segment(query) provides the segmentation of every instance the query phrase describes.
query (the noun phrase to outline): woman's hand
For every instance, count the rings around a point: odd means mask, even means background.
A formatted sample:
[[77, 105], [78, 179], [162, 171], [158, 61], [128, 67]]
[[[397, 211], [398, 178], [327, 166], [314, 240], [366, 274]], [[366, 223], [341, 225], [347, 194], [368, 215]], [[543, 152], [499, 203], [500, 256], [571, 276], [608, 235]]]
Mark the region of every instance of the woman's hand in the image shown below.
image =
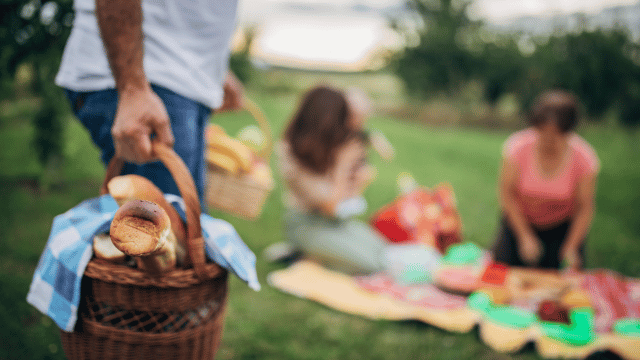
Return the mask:
[[540, 239], [536, 236], [532, 234], [528, 234], [518, 238], [519, 245], [518, 248], [519, 255], [522, 260], [526, 264], [530, 266], [535, 266], [539, 264], [543, 252], [543, 248]]
[[560, 261], [566, 269], [573, 270], [579, 270], [582, 266], [581, 256], [580, 255], [578, 249], [574, 246], [569, 245], [565, 244], [561, 249], [559, 255]]

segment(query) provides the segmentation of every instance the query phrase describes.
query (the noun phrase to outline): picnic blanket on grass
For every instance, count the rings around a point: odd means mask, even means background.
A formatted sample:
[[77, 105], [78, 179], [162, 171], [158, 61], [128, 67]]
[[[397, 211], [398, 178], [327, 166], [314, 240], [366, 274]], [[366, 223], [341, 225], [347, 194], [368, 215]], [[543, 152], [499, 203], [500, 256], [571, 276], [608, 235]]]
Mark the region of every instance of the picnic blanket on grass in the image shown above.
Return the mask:
[[466, 301], [463, 297], [446, 293], [429, 284], [422, 285], [406, 286], [395, 283], [386, 275], [374, 275], [370, 277], [354, 277], [327, 269], [311, 261], [301, 260], [286, 269], [272, 272], [267, 276], [267, 282], [275, 288], [298, 297], [315, 301], [339, 311], [372, 319], [401, 320], [418, 320], [455, 332], [467, 332], [474, 326], [477, 320], [472, 311], [466, 307]]
[[[581, 275], [580, 287], [589, 294], [594, 308], [585, 312], [594, 316], [586, 324], [591, 330], [590, 337], [580, 345], [572, 344], [548, 331], [555, 326], [560, 332], [571, 333], [576, 325], [564, 325], [541, 322], [534, 312], [496, 304], [488, 304], [482, 310], [477, 300], [483, 298], [482, 290], [467, 297], [448, 293], [430, 284], [408, 285], [399, 284], [391, 277], [384, 274], [356, 277], [330, 270], [308, 260], [300, 260], [287, 268], [270, 273], [266, 279], [270, 285], [289, 294], [314, 301], [339, 311], [372, 319], [401, 320], [418, 320], [448, 331], [462, 333], [470, 331], [478, 324], [481, 339], [489, 346], [498, 352], [517, 352], [530, 342], [535, 342], [537, 353], [546, 358], [568, 357], [573, 358], [582, 358], [599, 351], [610, 350], [627, 359], [640, 359], [640, 325], [638, 313], [640, 302], [640, 282], [636, 279], [625, 278], [611, 271], [595, 270]], [[512, 314], [522, 314], [527, 320], [512, 325], [500, 320]], [[625, 327], [624, 331], [612, 331]]]

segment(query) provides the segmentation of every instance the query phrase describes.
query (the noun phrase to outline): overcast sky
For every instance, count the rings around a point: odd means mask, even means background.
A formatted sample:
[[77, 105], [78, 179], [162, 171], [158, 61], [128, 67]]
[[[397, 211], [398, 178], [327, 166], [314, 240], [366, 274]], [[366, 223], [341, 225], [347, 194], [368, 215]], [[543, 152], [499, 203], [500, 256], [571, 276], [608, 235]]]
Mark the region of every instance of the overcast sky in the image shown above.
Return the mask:
[[[478, 16], [489, 20], [498, 21], [525, 15], [539, 15], [559, 13], [570, 13], [580, 11], [590, 13], [594, 13], [599, 11], [604, 7], [627, 4], [633, 4], [640, 0], [475, 0], [473, 7], [474, 13]], [[398, 0], [240, 0], [240, 17], [243, 12], [255, 12], [282, 2], [313, 3], [339, 5], [358, 4], [356, 3], [366, 4], [370, 6], [383, 6], [395, 4], [399, 2]]]

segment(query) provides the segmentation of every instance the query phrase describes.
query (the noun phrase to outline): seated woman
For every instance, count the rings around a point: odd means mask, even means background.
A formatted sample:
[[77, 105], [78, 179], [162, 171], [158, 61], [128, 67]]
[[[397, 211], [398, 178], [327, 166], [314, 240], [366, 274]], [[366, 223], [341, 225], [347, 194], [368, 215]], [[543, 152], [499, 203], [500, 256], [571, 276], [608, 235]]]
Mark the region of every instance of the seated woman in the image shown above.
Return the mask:
[[494, 247], [495, 260], [511, 265], [558, 269], [563, 264], [573, 269], [579, 269], [584, 263], [584, 244], [594, 213], [594, 196], [599, 165], [597, 155], [589, 144], [573, 131], [578, 123], [578, 102], [574, 96], [561, 90], [551, 90], [539, 95], [532, 108], [529, 119], [531, 127], [511, 135], [504, 144], [502, 165], [499, 182], [499, 199], [503, 215], [501, 229]]
[[307, 256], [333, 268], [349, 273], [369, 273], [383, 270], [385, 239], [368, 225], [351, 217], [365, 212], [366, 204], [361, 194], [374, 176], [375, 171], [367, 162], [368, 137], [361, 129], [366, 118], [367, 102], [357, 93], [345, 94], [329, 87], [321, 86], [309, 91], [303, 99], [299, 109], [286, 130], [284, 138], [276, 148], [281, 172], [287, 187], [284, 194], [284, 200], [287, 211], [284, 219], [285, 235], [288, 241]]

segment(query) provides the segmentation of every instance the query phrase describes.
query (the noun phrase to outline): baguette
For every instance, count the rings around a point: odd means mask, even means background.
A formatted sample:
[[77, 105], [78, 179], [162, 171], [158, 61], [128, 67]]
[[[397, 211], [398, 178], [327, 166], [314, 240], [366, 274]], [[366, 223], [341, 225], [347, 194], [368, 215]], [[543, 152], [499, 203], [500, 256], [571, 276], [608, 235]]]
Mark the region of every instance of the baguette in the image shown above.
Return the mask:
[[225, 135], [217, 136], [208, 141], [208, 151], [217, 152], [227, 156], [234, 160], [238, 165], [240, 171], [247, 172], [251, 170], [251, 166], [253, 162], [253, 153], [247, 146], [238, 140]]
[[110, 227], [110, 237], [115, 247], [124, 253], [135, 258], [139, 268], [153, 275], [158, 275], [176, 267], [176, 238], [172, 234], [169, 216], [160, 206], [152, 202], [143, 200], [132, 200], [123, 204], [116, 213]]
[[176, 210], [165, 198], [161, 190], [147, 178], [133, 174], [114, 177], [107, 185], [109, 193], [117, 202], [121, 206], [128, 201], [136, 199], [150, 201], [155, 203], [161, 207], [166, 212], [169, 217], [172, 231], [177, 241], [176, 252], [178, 264], [182, 265], [186, 264], [187, 258], [185, 249], [187, 248], [186, 239], [186, 228], [184, 223]]

